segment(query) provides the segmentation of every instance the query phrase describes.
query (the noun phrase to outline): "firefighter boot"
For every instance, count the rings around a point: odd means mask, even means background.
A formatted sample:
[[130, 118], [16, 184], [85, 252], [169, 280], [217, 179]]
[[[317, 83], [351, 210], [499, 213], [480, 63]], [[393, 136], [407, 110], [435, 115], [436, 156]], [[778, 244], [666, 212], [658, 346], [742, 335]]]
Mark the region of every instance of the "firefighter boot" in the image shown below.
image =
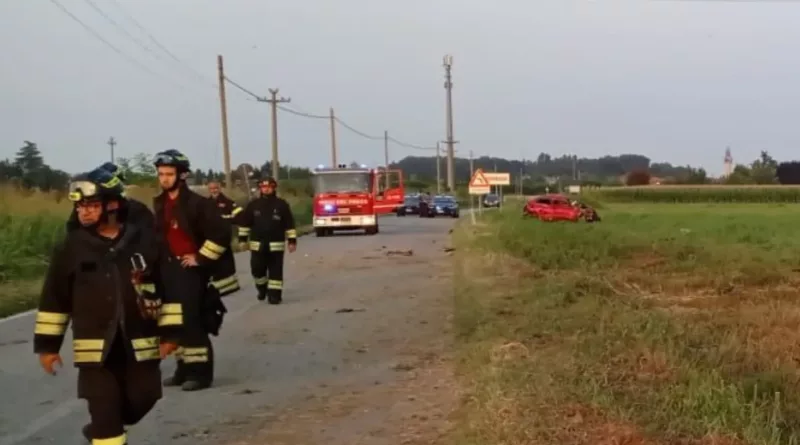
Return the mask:
[[211, 382], [203, 382], [196, 380], [186, 380], [181, 386], [183, 391], [188, 391], [186, 392], [202, 390], [211, 387]]
[[279, 290], [275, 290], [271, 289], [267, 291], [268, 301], [269, 304], [276, 305], [282, 303], [282, 298], [281, 291]]
[[182, 386], [186, 381], [184, 365], [182, 360], [178, 360], [173, 376], [164, 379], [162, 383], [164, 387], [169, 387]]
[[264, 301], [267, 297], [267, 293], [266, 286], [262, 285], [257, 285], [257, 292], [258, 290], [257, 297], [258, 301]]

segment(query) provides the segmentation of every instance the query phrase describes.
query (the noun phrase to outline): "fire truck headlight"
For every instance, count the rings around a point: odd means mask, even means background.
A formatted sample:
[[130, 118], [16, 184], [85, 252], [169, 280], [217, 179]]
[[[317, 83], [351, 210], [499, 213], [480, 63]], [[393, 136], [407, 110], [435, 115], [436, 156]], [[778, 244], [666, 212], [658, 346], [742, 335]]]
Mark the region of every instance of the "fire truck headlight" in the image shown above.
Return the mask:
[[362, 223], [368, 225], [376, 224], [375, 223], [375, 217], [373, 216], [366, 216], [362, 217]]
[[328, 212], [332, 212], [334, 210], [334, 206], [331, 204], [325, 204], [323, 207], [324, 210]]
[[317, 219], [316, 221], [316, 225], [324, 225], [326, 224], [326, 220], [324, 219]]

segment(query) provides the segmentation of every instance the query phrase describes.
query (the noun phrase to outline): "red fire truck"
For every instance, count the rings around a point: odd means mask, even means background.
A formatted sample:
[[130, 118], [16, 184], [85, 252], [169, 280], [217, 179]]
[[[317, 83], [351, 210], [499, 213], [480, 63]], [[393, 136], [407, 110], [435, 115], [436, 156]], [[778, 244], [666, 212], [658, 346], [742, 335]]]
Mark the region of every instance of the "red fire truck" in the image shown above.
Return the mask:
[[314, 191], [313, 214], [313, 224], [317, 237], [332, 235], [335, 230], [353, 230], [364, 229], [366, 234], [373, 235], [379, 233], [378, 215], [392, 212], [404, 202], [404, 188], [402, 170], [370, 169], [365, 164], [358, 167], [342, 165], [335, 167], [319, 166], [312, 171], [312, 183]]

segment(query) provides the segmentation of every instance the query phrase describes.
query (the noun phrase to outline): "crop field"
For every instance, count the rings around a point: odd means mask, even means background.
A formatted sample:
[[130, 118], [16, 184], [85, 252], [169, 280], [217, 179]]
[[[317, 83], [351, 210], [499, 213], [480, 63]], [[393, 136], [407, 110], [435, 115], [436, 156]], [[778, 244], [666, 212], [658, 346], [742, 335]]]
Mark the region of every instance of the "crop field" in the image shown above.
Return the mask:
[[589, 197], [607, 202], [628, 203], [642, 202], [661, 203], [800, 203], [800, 186], [779, 185], [771, 186], [761, 186], [757, 185], [749, 186], [703, 185], [692, 186], [688, 185], [659, 185], [657, 186], [620, 187], [608, 187], [587, 189], [584, 194]]
[[721, 444], [800, 444], [800, 298], [800, 238], [797, 231], [800, 208], [797, 204], [671, 204], [637, 203], [603, 205], [601, 224], [546, 223], [521, 219], [517, 207], [485, 214], [476, 227], [464, 221], [455, 233], [456, 299], [455, 325], [458, 338], [459, 374], [466, 390], [464, 405], [457, 417], [460, 444]]
[[[58, 194], [32, 193], [23, 193], [14, 189], [0, 187], [0, 317], [31, 308], [40, 289], [42, 276], [46, 269], [52, 248], [64, 235], [64, 225], [71, 209], [71, 203]], [[309, 200], [300, 198], [287, 198], [291, 203], [298, 225], [309, 224], [311, 219]], [[132, 197], [150, 204], [155, 193], [155, 189], [133, 188], [128, 191]]]

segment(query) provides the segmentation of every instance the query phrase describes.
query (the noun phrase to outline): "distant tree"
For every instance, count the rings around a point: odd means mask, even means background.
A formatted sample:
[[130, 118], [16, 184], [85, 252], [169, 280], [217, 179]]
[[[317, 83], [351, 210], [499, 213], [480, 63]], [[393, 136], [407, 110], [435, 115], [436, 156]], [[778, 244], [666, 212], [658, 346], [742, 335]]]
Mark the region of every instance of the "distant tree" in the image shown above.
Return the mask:
[[734, 169], [731, 174], [725, 179], [725, 184], [736, 185], [755, 184], [754, 180], [752, 176], [752, 173], [750, 168], [744, 165], [739, 164], [734, 167]]
[[38, 148], [37, 144], [29, 141], [24, 141], [24, 146], [19, 149], [15, 159], [14, 164], [21, 172], [23, 176], [34, 172], [42, 168], [45, 164], [42, 155]]
[[686, 184], [705, 184], [709, 182], [708, 176], [706, 171], [702, 168], [696, 168], [687, 167], [689, 171], [688, 174], [682, 182]]
[[354, 161], [349, 164], [350, 169], [351, 168], [359, 168], [360, 166], [360, 164]]
[[751, 177], [753, 182], [757, 184], [772, 184], [776, 182], [776, 171], [778, 164], [766, 151], [761, 151], [760, 157], [751, 164]]
[[790, 185], [796, 185], [800, 184], [800, 162], [796, 161], [792, 161], [790, 162], [784, 162], [777, 165], [776, 172], [777, 179], [781, 184]]
[[651, 174], [647, 170], [641, 169], [637, 169], [628, 173], [625, 179], [625, 184], [629, 186], [647, 185], [650, 184]]
[[153, 165], [152, 156], [141, 152], [136, 154], [131, 158], [130, 163], [133, 171], [138, 174], [146, 176], [156, 176], [156, 167]]

